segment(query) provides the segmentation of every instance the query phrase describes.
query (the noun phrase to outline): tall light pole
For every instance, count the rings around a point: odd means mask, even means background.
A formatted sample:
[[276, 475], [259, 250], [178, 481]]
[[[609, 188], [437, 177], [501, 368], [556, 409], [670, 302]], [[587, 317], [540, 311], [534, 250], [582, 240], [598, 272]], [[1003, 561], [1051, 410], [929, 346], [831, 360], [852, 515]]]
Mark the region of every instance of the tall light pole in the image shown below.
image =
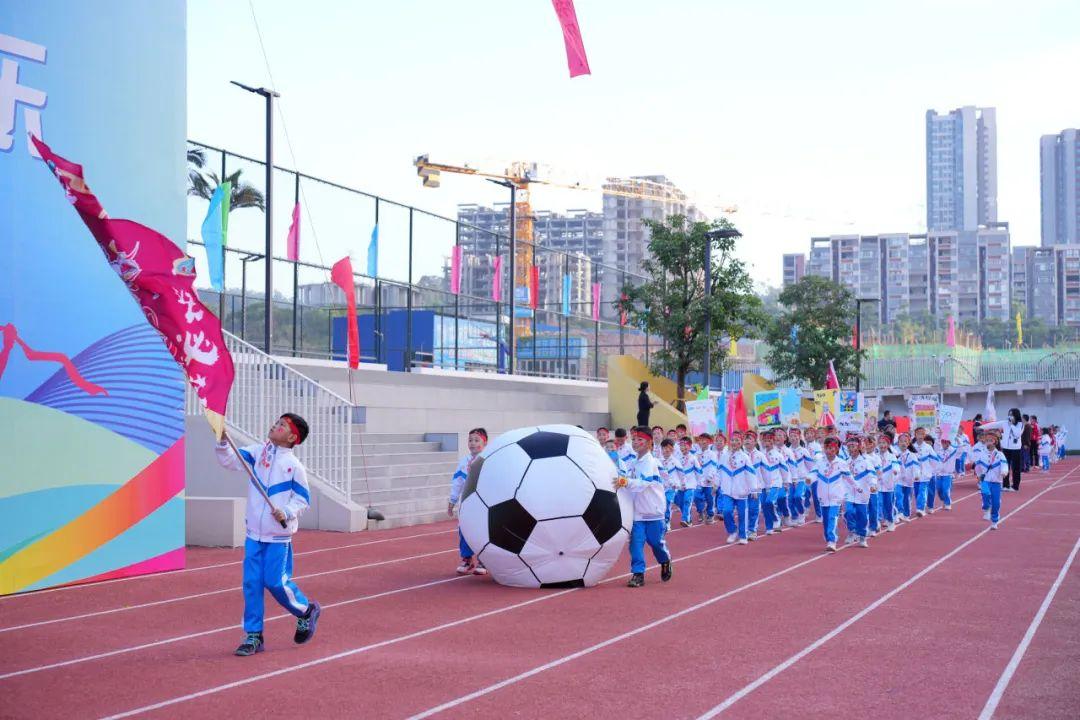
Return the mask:
[[[856, 317], [855, 347], [857, 356], [855, 360], [859, 361], [858, 354], [861, 349], [861, 305], [864, 303], [875, 303], [880, 302], [880, 298], [855, 298], [857, 310]], [[861, 364], [856, 368], [855, 391], [859, 392], [861, 384]]]
[[265, 194], [264, 198], [265, 234], [265, 275], [264, 350], [267, 354], [272, 354], [272, 337], [273, 327], [272, 312], [273, 290], [273, 226], [272, 203], [273, 167], [273, 99], [281, 96], [277, 92], [263, 87], [255, 88], [236, 81], [229, 82], [249, 92], [262, 96], [265, 100], [266, 119], [265, 124], [266, 161]]
[[[510, 247], [509, 252], [510, 300], [510, 319], [508, 331], [509, 339], [507, 357], [507, 374], [514, 374], [514, 356], [516, 341], [515, 321], [516, 299], [516, 196], [517, 185], [509, 181], [489, 179], [487, 181], [510, 189], [511, 199], [509, 214], [509, 233]], [[498, 344], [498, 331], [502, 321], [496, 313], [496, 325], [497, 331], [496, 340]]]
[[712, 276], [711, 267], [712, 245], [715, 240], [741, 237], [741, 233], [733, 228], [710, 230], [705, 233], [706, 242], [705, 251], [705, 297], [706, 303], [705, 326], [705, 351], [703, 367], [704, 385], [707, 389], [711, 389], [711, 314], [709, 307], [712, 291]]

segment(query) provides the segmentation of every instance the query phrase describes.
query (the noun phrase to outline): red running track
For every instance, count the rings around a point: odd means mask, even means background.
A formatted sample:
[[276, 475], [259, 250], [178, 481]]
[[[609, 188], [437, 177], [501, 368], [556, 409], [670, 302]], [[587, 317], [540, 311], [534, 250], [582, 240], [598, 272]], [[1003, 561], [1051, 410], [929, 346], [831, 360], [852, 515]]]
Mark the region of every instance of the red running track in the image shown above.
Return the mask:
[[230, 655], [240, 637], [239, 550], [190, 550], [189, 570], [0, 599], [0, 716], [19, 718], [150, 716], [170, 718], [283, 713], [291, 717], [582, 717], [759, 717], [796, 712], [809, 718], [845, 712], [877, 718], [932, 717], [1075, 718], [1080, 701], [1080, 557], [1080, 463], [1070, 458], [1045, 475], [1026, 475], [1022, 492], [1004, 494], [1001, 530], [987, 530], [972, 479], [957, 482], [955, 506], [871, 540], [871, 547], [824, 555], [820, 525], [812, 524], [744, 546], [725, 546], [722, 526], [697, 526], [669, 534], [676, 562], [673, 582], [661, 585], [654, 569], [641, 590], [623, 588], [626, 557], [606, 584], [587, 590], [531, 591], [502, 588], [488, 579], [455, 577], [456, 541], [451, 523], [351, 535], [303, 532], [296, 540], [298, 582], [326, 608], [316, 639], [306, 647], [291, 644], [292, 623], [268, 599], [267, 652], [246, 660]]

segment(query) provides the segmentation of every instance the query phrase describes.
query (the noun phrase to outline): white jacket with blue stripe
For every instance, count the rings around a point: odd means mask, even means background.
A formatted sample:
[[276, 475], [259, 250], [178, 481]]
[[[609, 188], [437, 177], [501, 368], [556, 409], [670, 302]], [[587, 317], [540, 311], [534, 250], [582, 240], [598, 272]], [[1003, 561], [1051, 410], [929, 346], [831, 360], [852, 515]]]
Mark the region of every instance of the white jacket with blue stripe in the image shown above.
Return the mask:
[[658, 463], [649, 451], [641, 456], [637, 457], [626, 486], [633, 498], [634, 514], [634, 521], [642, 521], [663, 520], [667, 505], [663, 482], [661, 478]]
[[[278, 447], [269, 442], [262, 445], [248, 445], [238, 449], [259, 480], [275, 508], [285, 512], [288, 527], [284, 528], [273, 516], [270, 508], [249, 477], [246, 513], [246, 536], [254, 541], [281, 543], [290, 542], [292, 536], [298, 529], [298, 518], [310, 505], [310, 491], [306, 476], [306, 470], [291, 448]], [[216, 446], [216, 454], [221, 465], [232, 470], [243, 471], [241, 463], [227, 443]]]

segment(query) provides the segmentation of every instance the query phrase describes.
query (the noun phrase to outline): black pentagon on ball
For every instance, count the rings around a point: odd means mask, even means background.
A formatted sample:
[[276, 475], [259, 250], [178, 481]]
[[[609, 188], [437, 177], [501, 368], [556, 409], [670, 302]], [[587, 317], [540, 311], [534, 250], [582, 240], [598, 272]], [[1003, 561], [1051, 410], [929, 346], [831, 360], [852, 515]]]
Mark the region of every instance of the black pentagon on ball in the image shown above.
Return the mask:
[[491, 506], [488, 513], [489, 533], [490, 542], [503, 549], [515, 554], [520, 553], [537, 522], [527, 510], [514, 498]]
[[617, 534], [622, 529], [621, 510], [616, 493], [612, 491], [597, 489], [582, 516], [598, 543], [602, 545]]
[[544, 583], [540, 584], [542, 589], [566, 589], [584, 587], [584, 579], [575, 579], [573, 580], [562, 581], [556, 582]]
[[564, 434], [546, 431], [537, 431], [517, 441], [517, 442], [532, 460], [563, 456], [567, 454], [569, 436]]

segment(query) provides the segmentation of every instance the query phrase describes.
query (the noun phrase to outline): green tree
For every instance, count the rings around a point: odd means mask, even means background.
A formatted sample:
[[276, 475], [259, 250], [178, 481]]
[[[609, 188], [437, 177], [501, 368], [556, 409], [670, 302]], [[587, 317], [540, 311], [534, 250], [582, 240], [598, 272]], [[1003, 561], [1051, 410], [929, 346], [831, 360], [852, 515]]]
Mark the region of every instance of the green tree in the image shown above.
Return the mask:
[[[734, 226], [725, 219], [711, 223], [690, 221], [683, 215], [672, 215], [664, 221], [646, 220], [642, 222], [650, 232], [649, 255], [640, 268], [648, 280], [636, 286], [626, 285], [615, 307], [626, 313], [628, 323], [665, 340], [664, 346], [650, 354], [650, 370], [659, 375], [674, 376], [678, 391], [677, 406], [683, 410], [686, 374], [701, 369], [706, 348], [710, 354], [713, 372], [723, 372], [729, 338], [747, 337], [762, 325], [761, 300], [753, 293], [753, 283], [743, 263], [735, 257], [735, 238], [705, 238], [710, 230], [734, 230]], [[710, 241], [712, 245], [712, 296], [706, 298], [704, 278], [705, 250]], [[705, 317], [711, 318], [711, 335], [705, 339]]]
[[[203, 171], [206, 161], [205, 151], [200, 148], [188, 148], [186, 156], [188, 167], [188, 195], [209, 200], [215, 190], [222, 182], [216, 173]], [[246, 181], [240, 180], [242, 171], [238, 169], [224, 179], [231, 183], [230, 210], [249, 207], [255, 207], [265, 212], [265, 197], [259, 189]]]
[[780, 317], [769, 324], [766, 337], [769, 346], [766, 361], [780, 380], [805, 380], [815, 388], [824, 388], [829, 361], [833, 360], [838, 378], [842, 385], [852, 384], [857, 374], [865, 350], [856, 351], [852, 346], [852, 328], [854, 324], [856, 308], [854, 296], [850, 290], [830, 280], [816, 276], [806, 276], [798, 282], [785, 287], [778, 298], [785, 309]]

